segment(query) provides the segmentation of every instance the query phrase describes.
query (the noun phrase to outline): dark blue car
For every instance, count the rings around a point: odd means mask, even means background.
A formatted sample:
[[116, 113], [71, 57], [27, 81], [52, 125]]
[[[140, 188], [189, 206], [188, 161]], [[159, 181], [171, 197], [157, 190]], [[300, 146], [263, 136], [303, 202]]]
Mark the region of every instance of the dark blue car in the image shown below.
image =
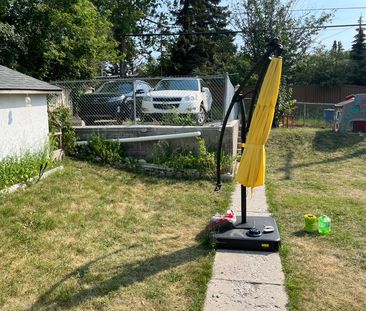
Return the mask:
[[80, 118], [88, 125], [94, 125], [112, 121], [121, 122], [129, 119], [134, 121], [135, 115], [133, 95], [133, 91], [135, 88], [136, 102], [136, 117], [139, 117], [141, 113], [141, 108], [142, 98], [152, 89], [150, 85], [143, 81], [138, 80], [134, 81], [110, 81], [104, 83], [92, 93], [81, 95], [77, 105], [77, 112]]

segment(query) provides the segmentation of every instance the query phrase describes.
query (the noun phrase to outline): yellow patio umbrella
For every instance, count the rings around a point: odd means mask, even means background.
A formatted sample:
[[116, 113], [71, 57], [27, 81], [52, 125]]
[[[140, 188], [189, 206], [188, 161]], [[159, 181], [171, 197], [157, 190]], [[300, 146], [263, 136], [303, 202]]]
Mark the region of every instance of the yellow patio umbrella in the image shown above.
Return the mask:
[[243, 153], [240, 163], [236, 178], [237, 181], [244, 186], [249, 187], [256, 187], [264, 184], [265, 176], [265, 170], [266, 158], [264, 145], [266, 144], [272, 126], [279, 90], [282, 68], [282, 57], [276, 57], [271, 59], [269, 66], [262, 84], [257, 103], [253, 115]]

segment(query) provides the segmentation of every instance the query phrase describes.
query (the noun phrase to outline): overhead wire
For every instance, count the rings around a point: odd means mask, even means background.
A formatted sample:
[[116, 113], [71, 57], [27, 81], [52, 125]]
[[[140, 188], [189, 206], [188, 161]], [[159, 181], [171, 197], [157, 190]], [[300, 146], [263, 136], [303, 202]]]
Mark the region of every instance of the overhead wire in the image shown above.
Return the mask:
[[[171, 32], [149, 33], [140, 33], [130, 34], [118, 35], [122, 37], [124, 36], [127, 37], [141, 37], [162, 36], [178, 36], [183, 35], [187, 36], [194, 35], [224, 35], [224, 34], [228, 35], [230, 34], [235, 35], [243, 32], [243, 30], [224, 30], [220, 31], [216, 31], [194, 32]], [[297, 27], [283, 28], [286, 30], [294, 30], [317, 29], [321, 29], [342, 28], [346, 28], [362, 26], [366, 26], [366, 23], [359, 23], [355, 24], [337, 24], [333, 25], [311, 26], [303, 26]]]

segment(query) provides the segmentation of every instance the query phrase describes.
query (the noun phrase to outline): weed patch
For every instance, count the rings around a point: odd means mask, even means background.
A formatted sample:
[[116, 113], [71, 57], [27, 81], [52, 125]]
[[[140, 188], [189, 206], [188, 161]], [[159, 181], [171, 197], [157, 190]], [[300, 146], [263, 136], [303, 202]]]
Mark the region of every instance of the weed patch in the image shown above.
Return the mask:
[[46, 163], [44, 162], [49, 162], [49, 165], [52, 164], [48, 157], [49, 153], [48, 151], [37, 153], [27, 153], [20, 157], [9, 157], [0, 161], [0, 190], [13, 185], [21, 182], [25, 182], [29, 179], [38, 175], [40, 169], [40, 165]]

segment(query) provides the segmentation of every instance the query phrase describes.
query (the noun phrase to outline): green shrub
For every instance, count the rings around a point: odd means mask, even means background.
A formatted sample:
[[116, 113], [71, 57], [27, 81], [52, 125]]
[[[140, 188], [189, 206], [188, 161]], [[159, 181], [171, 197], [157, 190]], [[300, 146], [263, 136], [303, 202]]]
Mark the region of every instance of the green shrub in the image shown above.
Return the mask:
[[[50, 133], [54, 134], [55, 133], [61, 130], [62, 134], [62, 138], [61, 143], [58, 144], [58, 147], [64, 149], [67, 153], [71, 153], [75, 151], [76, 145], [76, 134], [71, 124], [71, 120], [72, 114], [69, 108], [65, 107], [59, 107], [49, 113], [49, 121]], [[55, 148], [58, 143], [55, 144]]]
[[150, 155], [148, 160], [153, 163], [156, 164], [162, 164], [166, 162], [171, 156], [173, 152], [173, 151], [170, 145], [167, 141], [158, 141], [158, 142], [154, 144], [151, 150]]
[[279, 94], [276, 107], [273, 123], [274, 127], [279, 127], [280, 122], [283, 116], [291, 116], [294, 114], [296, 107], [297, 102], [296, 99], [293, 99], [293, 90], [292, 88], [287, 86], [286, 82], [283, 82], [280, 88]]
[[20, 157], [9, 157], [4, 159], [0, 161], [0, 190], [5, 188], [21, 182], [25, 182], [29, 179], [38, 175], [40, 169], [40, 165], [45, 163], [46, 161], [52, 164], [49, 159], [49, 148], [45, 148], [45, 150], [41, 152], [33, 154], [29, 152]]
[[172, 112], [167, 114], [163, 114], [162, 117], [162, 123], [168, 125], [174, 125], [187, 126], [191, 126], [196, 125], [196, 123], [191, 114], [179, 114], [178, 111], [174, 111]]
[[119, 142], [113, 141], [108, 141], [99, 135], [94, 134], [88, 141], [88, 144], [80, 146], [78, 150], [77, 155], [79, 158], [84, 159], [95, 161], [100, 161], [106, 163], [121, 162], [125, 156], [124, 151], [122, 146]]
[[[212, 176], [216, 171], [216, 152], [211, 152], [206, 149], [205, 142], [202, 138], [198, 138], [198, 149], [184, 150], [179, 148], [174, 150], [171, 147], [168, 142], [159, 142], [154, 145], [152, 149], [150, 160], [151, 161], [156, 164], [163, 164], [175, 170], [176, 171], [188, 169], [196, 169], [202, 176]], [[228, 172], [233, 162], [233, 157], [230, 156], [223, 152], [221, 158], [221, 172]]]
[[[184, 150], [179, 148], [173, 150], [168, 142], [164, 141], [160, 141], [154, 144], [148, 160], [153, 163], [167, 166], [175, 171], [194, 169], [198, 171], [200, 175], [208, 177], [213, 175], [216, 171], [216, 153], [207, 151], [203, 138], [198, 138], [198, 149]], [[94, 135], [88, 140], [88, 144], [79, 146], [75, 155], [80, 159], [114, 165], [118, 164], [123, 165], [128, 168], [133, 169], [139, 166], [137, 159], [126, 157], [122, 144], [115, 141], [108, 141], [98, 135]], [[228, 172], [231, 167], [234, 158], [224, 153], [222, 155], [222, 172]]]

